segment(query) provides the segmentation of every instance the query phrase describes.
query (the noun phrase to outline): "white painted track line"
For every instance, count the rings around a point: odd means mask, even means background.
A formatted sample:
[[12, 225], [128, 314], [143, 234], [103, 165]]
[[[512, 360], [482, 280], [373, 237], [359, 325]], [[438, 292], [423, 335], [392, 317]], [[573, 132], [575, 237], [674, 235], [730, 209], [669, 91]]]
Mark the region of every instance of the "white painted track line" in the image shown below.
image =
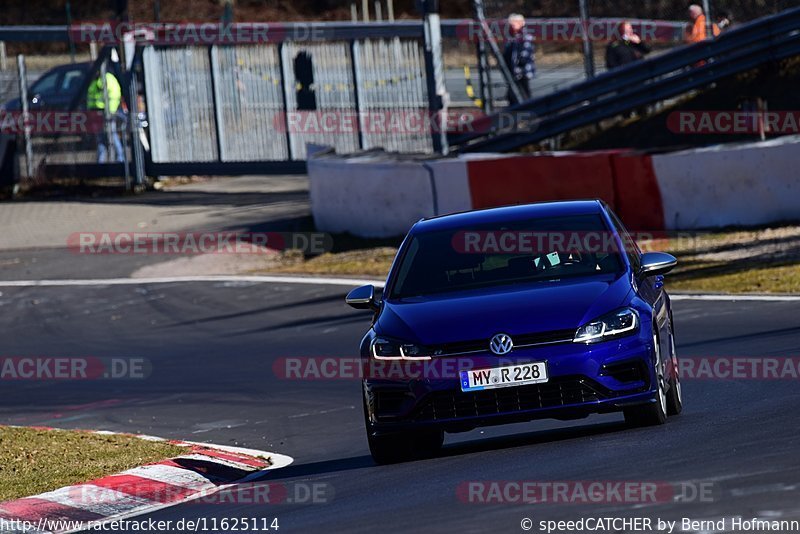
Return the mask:
[[252, 283], [277, 283], [323, 285], [356, 286], [370, 284], [381, 286], [385, 283], [381, 280], [319, 277], [287, 276], [195, 276], [173, 277], [131, 278], [41, 280], [0, 281], [0, 287], [50, 287], [138, 285], [154, 284], [207, 282]]
[[733, 294], [729, 295], [723, 294], [670, 294], [670, 299], [674, 301], [686, 300], [699, 301], [720, 301], [725, 302], [748, 301], [773, 302], [800, 302], [800, 295], [759, 295], [743, 294], [737, 295]]
[[[50, 287], [117, 286], [186, 283], [271, 283], [342, 286], [353, 287], [370, 284], [380, 287], [384, 285], [384, 280], [349, 278], [301, 276], [240, 275], [219, 275], [217, 276], [191, 276], [175, 277], [84, 279], [0, 281], [0, 287]], [[746, 294], [736, 295], [714, 294], [687, 294], [680, 293], [669, 295], [673, 301], [713, 301], [728, 302], [745, 301], [768, 302], [800, 302], [800, 295], [756, 295]]]

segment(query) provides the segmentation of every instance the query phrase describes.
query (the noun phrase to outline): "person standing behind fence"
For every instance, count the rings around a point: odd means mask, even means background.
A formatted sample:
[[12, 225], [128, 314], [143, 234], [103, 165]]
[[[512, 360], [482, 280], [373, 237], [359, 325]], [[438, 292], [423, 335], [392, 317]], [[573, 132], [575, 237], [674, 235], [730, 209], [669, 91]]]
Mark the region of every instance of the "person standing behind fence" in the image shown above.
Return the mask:
[[[116, 114], [121, 104], [122, 94], [120, 85], [113, 73], [107, 72], [105, 76], [105, 83], [107, 87], [109, 111], [112, 120], [108, 128], [96, 134], [97, 144], [97, 163], [104, 163], [108, 161], [109, 135], [114, 146], [116, 161], [123, 162], [123, 146], [117, 130], [116, 121], [112, 119]], [[87, 110], [105, 112], [105, 101], [103, 90], [104, 85], [100, 71], [98, 71], [89, 86], [87, 93]]]
[[614, 35], [606, 50], [606, 66], [609, 70], [627, 65], [640, 60], [651, 51], [650, 47], [641, 41], [641, 38], [633, 31], [633, 27], [629, 22], [625, 21], [620, 24], [619, 29], [619, 34]]
[[[508, 19], [508, 29], [509, 33], [503, 56], [524, 101], [531, 97], [531, 84], [536, 72], [535, 63], [535, 49], [533, 36], [525, 31], [525, 17], [519, 14], [511, 14]], [[515, 97], [513, 91], [509, 87], [508, 97], [511, 105], [519, 103]]]
[[[694, 4], [689, 7], [689, 15], [690, 21], [687, 25], [684, 37], [685, 41], [690, 44], [701, 42], [707, 38], [706, 17], [702, 8], [698, 5]], [[719, 35], [720, 31], [718, 26], [714, 23], [712, 32], [715, 37]]]

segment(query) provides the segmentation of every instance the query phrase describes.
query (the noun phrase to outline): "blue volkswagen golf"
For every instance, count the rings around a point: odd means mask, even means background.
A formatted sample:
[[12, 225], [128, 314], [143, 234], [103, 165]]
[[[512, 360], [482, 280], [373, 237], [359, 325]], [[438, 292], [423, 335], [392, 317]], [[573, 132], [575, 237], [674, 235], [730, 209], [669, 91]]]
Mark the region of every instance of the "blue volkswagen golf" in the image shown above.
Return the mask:
[[522, 205], [461, 213], [422, 220], [413, 226], [399, 249], [380, 298], [372, 285], [352, 290], [345, 301], [354, 308], [374, 311], [372, 323], [360, 346], [364, 364], [363, 405], [370, 453], [378, 463], [391, 463], [433, 454], [442, 446], [444, 432], [461, 432], [484, 426], [546, 418], [573, 420], [595, 413], [623, 412], [627, 423], [637, 426], [662, 424], [683, 410], [671, 307], [662, 276], [676, 266], [676, 258], [662, 252], [643, 253], [616, 215], [602, 201], [573, 201]]

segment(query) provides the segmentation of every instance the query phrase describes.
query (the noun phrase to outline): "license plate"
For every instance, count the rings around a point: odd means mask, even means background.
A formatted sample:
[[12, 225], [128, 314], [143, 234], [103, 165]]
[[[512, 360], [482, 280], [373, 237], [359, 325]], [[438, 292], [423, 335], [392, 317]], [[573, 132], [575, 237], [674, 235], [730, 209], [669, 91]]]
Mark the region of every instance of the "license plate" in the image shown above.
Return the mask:
[[461, 389], [465, 392], [542, 383], [546, 383], [549, 379], [545, 362], [530, 363], [478, 370], [461, 371]]

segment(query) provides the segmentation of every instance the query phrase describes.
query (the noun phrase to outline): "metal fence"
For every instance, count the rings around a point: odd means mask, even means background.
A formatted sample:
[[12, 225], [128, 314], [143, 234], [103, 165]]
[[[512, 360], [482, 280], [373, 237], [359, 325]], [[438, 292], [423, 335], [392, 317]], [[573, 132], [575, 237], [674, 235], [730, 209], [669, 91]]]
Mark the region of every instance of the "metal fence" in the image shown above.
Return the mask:
[[153, 162], [194, 161], [201, 162], [216, 161], [219, 156], [215, 122], [215, 115], [210, 56], [207, 49], [200, 47], [183, 47], [179, 48], [146, 49], [143, 55], [152, 156]]
[[213, 46], [211, 50], [211, 60], [216, 106], [216, 117], [219, 133], [219, 148], [222, 161], [289, 160], [289, 151], [286, 137], [280, 130], [278, 121], [283, 109], [283, 88], [279, 52], [275, 46], [251, 46], [227, 47]]
[[[363, 148], [383, 148], [390, 151], [428, 153], [432, 151], [431, 135], [422, 119], [427, 116], [428, 102], [424, 62], [419, 41], [394, 39], [396, 40], [367, 40], [354, 42], [354, 71], [358, 79], [358, 91], [362, 113], [360, 120]], [[397, 123], [384, 126], [367, 124], [377, 121], [384, 123], [393, 120]], [[417, 128], [412, 127], [412, 123], [417, 123]]]
[[[331, 145], [340, 153], [350, 153], [359, 149], [358, 133], [355, 128], [347, 130], [339, 126], [338, 118], [356, 110], [357, 95], [353, 77], [354, 69], [350, 46], [345, 42], [313, 43], [300, 43], [288, 42], [281, 47], [284, 68], [283, 77], [286, 89], [286, 117], [283, 124], [278, 125], [279, 130], [285, 130], [290, 143], [292, 159], [305, 159], [307, 143]], [[325, 117], [329, 118], [327, 126], [324, 121]]]
[[241, 162], [303, 160], [307, 157], [307, 144], [328, 145], [343, 153], [380, 147], [390, 151], [431, 153], [432, 147], [430, 132], [424, 126], [413, 130], [392, 126], [391, 121], [404, 120], [410, 113], [425, 118], [428, 104], [421, 44], [417, 39], [390, 38], [345, 41], [219, 46], [166, 47], [148, 46], [143, 52], [153, 163], [170, 163], [197, 161]]

